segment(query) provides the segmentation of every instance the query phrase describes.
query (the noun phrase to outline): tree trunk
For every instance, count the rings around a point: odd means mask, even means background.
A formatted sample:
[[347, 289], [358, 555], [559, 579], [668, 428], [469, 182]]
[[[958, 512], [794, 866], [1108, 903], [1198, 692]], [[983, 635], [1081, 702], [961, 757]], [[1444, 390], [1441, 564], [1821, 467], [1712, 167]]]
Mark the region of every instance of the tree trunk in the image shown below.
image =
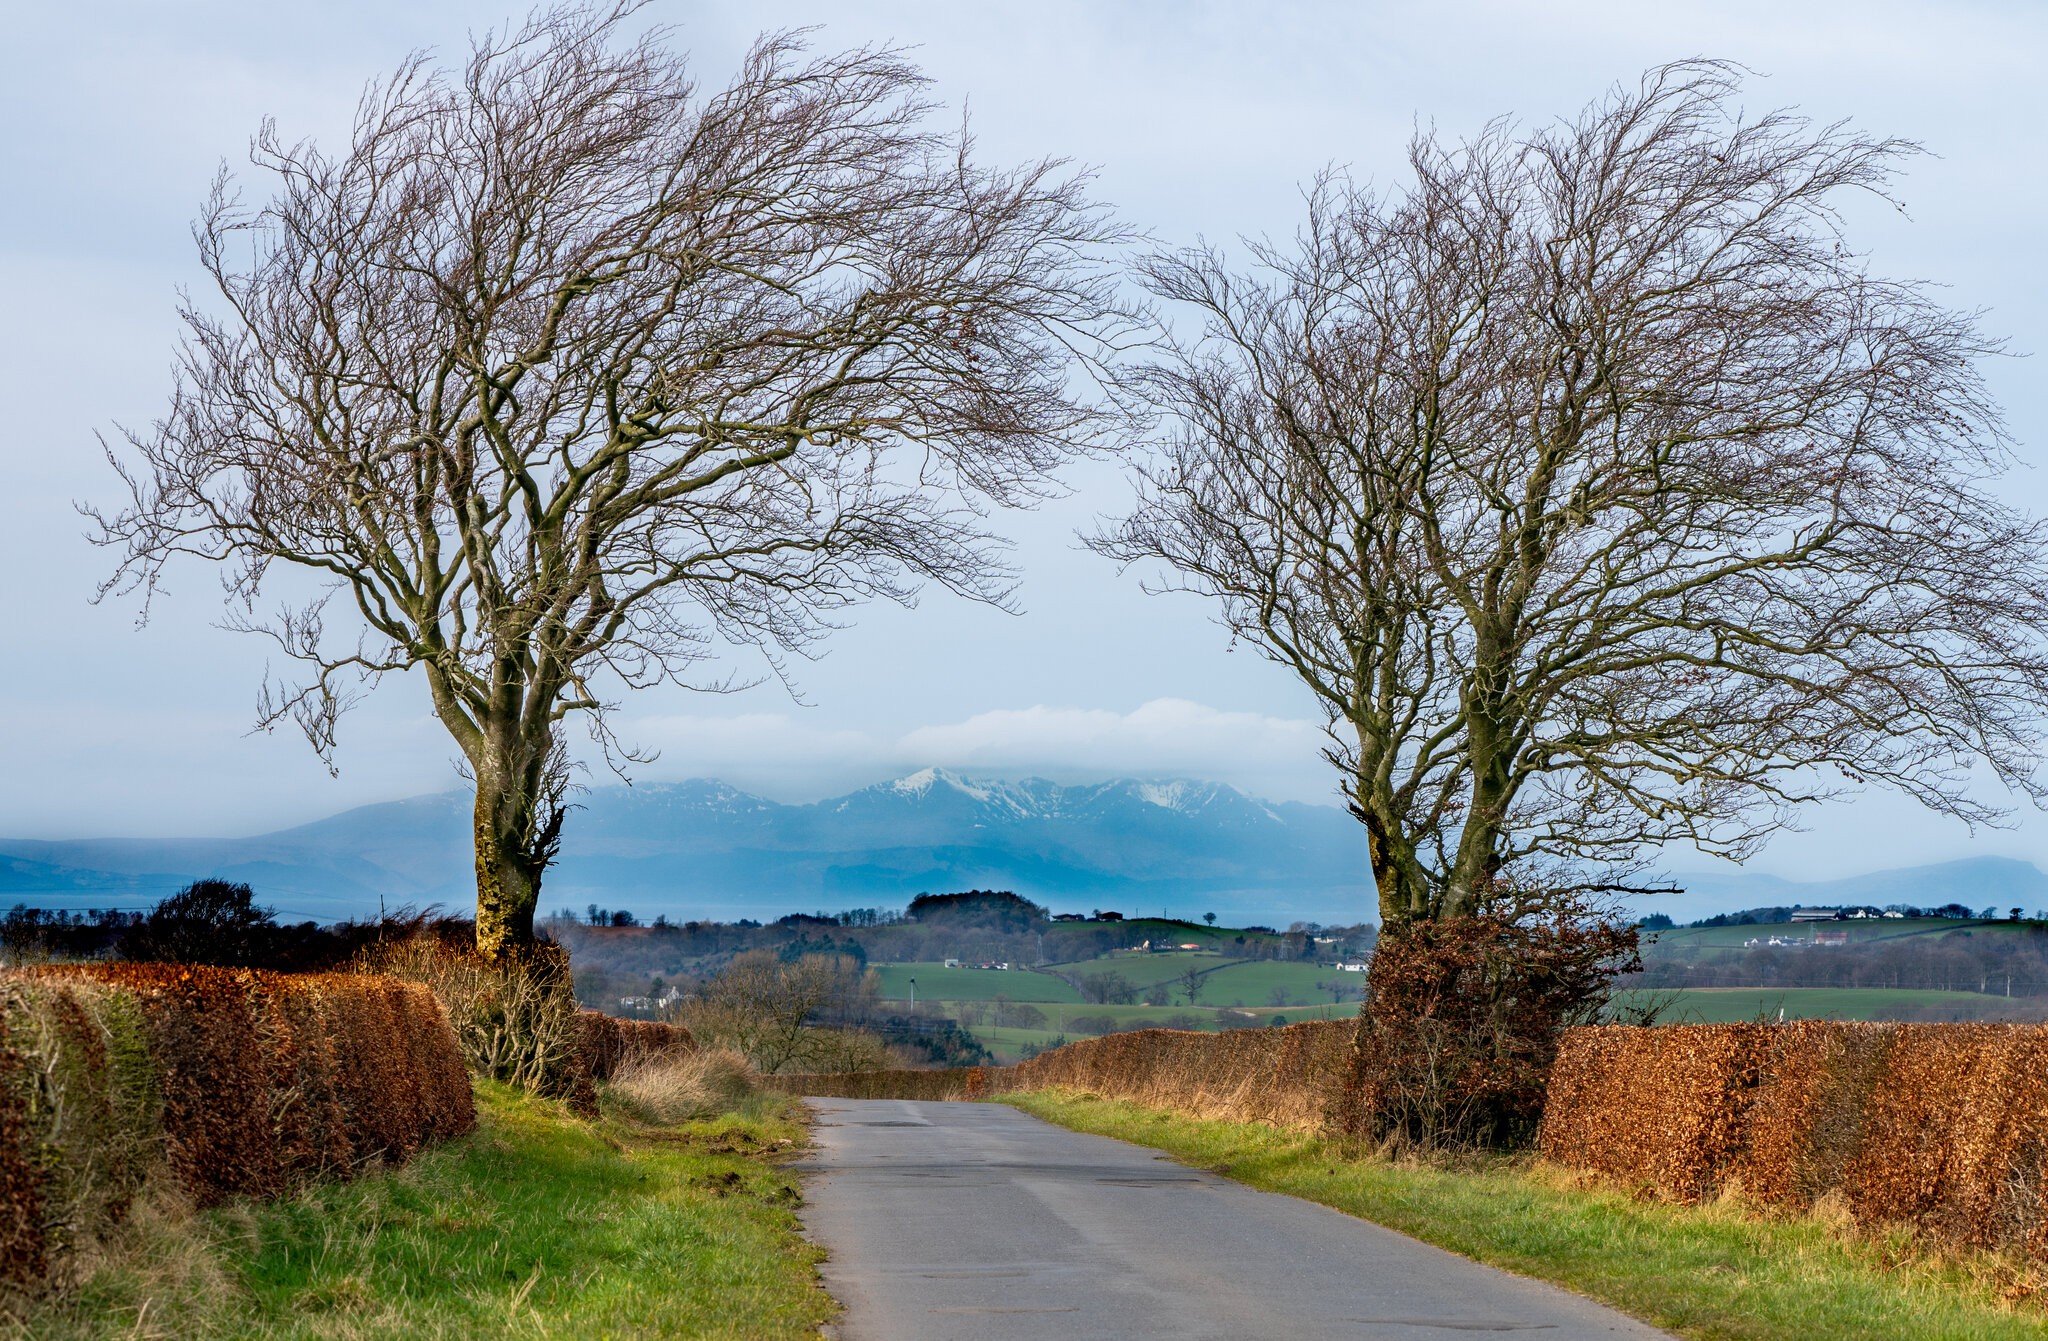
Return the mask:
[[479, 953], [492, 962], [520, 955], [534, 943], [534, 921], [543, 875], [558, 849], [562, 815], [545, 791], [547, 749], [542, 749], [512, 766], [478, 767], [474, 817], [475, 866], [477, 887], [476, 942]]

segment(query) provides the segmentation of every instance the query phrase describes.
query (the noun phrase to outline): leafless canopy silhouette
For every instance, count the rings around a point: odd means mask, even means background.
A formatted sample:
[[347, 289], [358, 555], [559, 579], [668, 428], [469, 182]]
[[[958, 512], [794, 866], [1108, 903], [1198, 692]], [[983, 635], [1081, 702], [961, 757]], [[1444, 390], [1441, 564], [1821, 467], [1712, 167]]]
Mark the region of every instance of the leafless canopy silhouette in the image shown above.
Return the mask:
[[1134, 376], [1128, 390], [1157, 413], [1161, 444], [1134, 512], [1095, 540], [1121, 561], [1163, 561], [1170, 586], [1216, 598], [1227, 627], [1300, 676], [1324, 706], [1344, 791], [1365, 829], [1383, 917], [1390, 922], [1466, 914], [1531, 868], [1585, 886], [1620, 880], [1660, 843], [1680, 841], [1738, 859], [1787, 822], [1800, 802], [1869, 780], [1974, 822], [1997, 814], [1966, 785], [1977, 768], [2037, 800], [2048, 680], [2042, 530], [1995, 495], [2010, 446], [1977, 365], [2000, 346], [1919, 284], [1881, 278], [1844, 241], [1844, 198], [1887, 198], [1899, 162], [1917, 147], [1779, 113], [1743, 115], [1735, 66], [1699, 60], [1656, 69], [1565, 122], [1529, 131], [1498, 121], [1464, 144], [1421, 132], [1411, 146], [1412, 184], [1382, 195], [1330, 174], [1309, 192], [1307, 224], [1290, 245], [1261, 245], [1243, 272], [1209, 249], [1153, 257], [1142, 271], [1152, 290], [1200, 325]]
[[[987, 508], [1032, 501], [1062, 458], [1110, 444], [1112, 422], [1081, 393], [1083, 369], [1125, 323], [1102, 249], [1119, 236], [1078, 175], [1052, 160], [1000, 172], [978, 165], [967, 131], [938, 132], [919, 71], [892, 49], [813, 55], [800, 34], [763, 37], [727, 88], [700, 92], [662, 34], [629, 35], [633, 4], [541, 11], [518, 31], [478, 38], [458, 71], [416, 55], [364, 96], [348, 146], [335, 156], [264, 127], [251, 156], [269, 198], [246, 206], [224, 171], [194, 231], [216, 293], [186, 303], [178, 382], [165, 418], [111, 452], [131, 498], [88, 515], [122, 562], [106, 590], [151, 592], [176, 554], [223, 561], [236, 619], [269, 635], [307, 674], [265, 690], [262, 722], [296, 721], [326, 757], [342, 710], [382, 673], [418, 668], [474, 777], [479, 945], [493, 956], [528, 940], [541, 877], [560, 843], [564, 720], [581, 713], [611, 752], [606, 693], [665, 679], [711, 689], [732, 683], [703, 660], [734, 644], [760, 648], [778, 670], [856, 600], [910, 601], [925, 582], [998, 603], [1009, 584]], [[259, 610], [277, 565], [320, 574], [326, 596]]]

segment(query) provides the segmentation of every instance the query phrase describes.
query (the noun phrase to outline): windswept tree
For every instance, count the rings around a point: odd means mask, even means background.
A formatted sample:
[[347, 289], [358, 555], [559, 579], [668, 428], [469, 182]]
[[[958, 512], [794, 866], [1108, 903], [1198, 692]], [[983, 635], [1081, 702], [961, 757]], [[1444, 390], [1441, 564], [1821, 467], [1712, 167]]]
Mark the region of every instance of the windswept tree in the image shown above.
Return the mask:
[[1382, 918], [1391, 925], [1470, 914], [1532, 872], [1548, 890], [1612, 882], [1669, 842], [1739, 859], [1788, 822], [1799, 804], [1863, 782], [1890, 785], [1944, 814], [1981, 822], [1997, 813], [1969, 783], [1989, 776], [2037, 800], [2048, 670], [2042, 530], [1996, 497], [2010, 444], [1977, 368], [1999, 345], [1919, 284], [1882, 278], [1845, 241], [1841, 208], [1848, 198], [1884, 199], [1911, 144], [1738, 108], [1734, 67], [1691, 61], [1658, 69], [1565, 122], [1529, 131], [1501, 121], [1461, 144], [1424, 132], [1410, 147], [1412, 182], [1381, 194], [1330, 175], [1310, 192], [1307, 224], [1291, 245], [1259, 245], [1246, 271], [1209, 249], [1154, 257], [1142, 270], [1151, 290], [1191, 318], [1181, 338], [1129, 384], [1164, 426], [1135, 511], [1096, 540], [1118, 560], [1163, 563], [1168, 586], [1215, 598], [1225, 626], [1301, 677], [1328, 714], [1331, 759], [1365, 835]]
[[[796, 36], [762, 38], [727, 88], [700, 92], [661, 33], [630, 38], [624, 5], [543, 12], [513, 34], [482, 37], [455, 71], [417, 55], [363, 97], [348, 144], [334, 155], [264, 127], [250, 157], [268, 198], [248, 205], [224, 170], [194, 231], [212, 292], [186, 301], [177, 383], [164, 418], [110, 453], [131, 494], [122, 507], [91, 512], [100, 540], [122, 554], [109, 590], [151, 594], [174, 555], [221, 561], [238, 623], [268, 635], [305, 673], [265, 688], [261, 722], [293, 720], [328, 758], [342, 710], [385, 673], [418, 670], [474, 781], [478, 946], [494, 958], [530, 940], [538, 887], [561, 839], [565, 724], [581, 716], [615, 759], [622, 747], [605, 723], [612, 695], [660, 681], [721, 688], [735, 672], [705, 664], [726, 648], [759, 648], [776, 673], [854, 601], [910, 601], [927, 582], [994, 603], [1009, 590], [988, 508], [1030, 502], [1065, 456], [1104, 444], [1109, 421], [1080, 396], [1075, 362], [1122, 322], [1099, 252], [1116, 234], [1079, 177], [1052, 161], [999, 172], [979, 165], [965, 131], [937, 132], [919, 72], [894, 50], [814, 56]], [[282, 569], [312, 573], [308, 584], [265, 588]]]

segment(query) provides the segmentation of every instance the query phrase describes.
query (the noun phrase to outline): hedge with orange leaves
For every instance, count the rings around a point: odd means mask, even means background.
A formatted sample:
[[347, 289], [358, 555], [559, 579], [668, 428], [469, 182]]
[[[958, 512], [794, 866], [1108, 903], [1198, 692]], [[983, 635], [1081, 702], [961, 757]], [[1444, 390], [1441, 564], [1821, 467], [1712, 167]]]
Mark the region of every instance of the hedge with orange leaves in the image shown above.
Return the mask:
[[1318, 1132], [1334, 1128], [1356, 1030], [1354, 1021], [1340, 1020], [1214, 1033], [1152, 1029], [1121, 1032], [1064, 1045], [1013, 1067], [942, 1070], [899, 1070], [766, 1077], [766, 1083], [794, 1094], [841, 1098], [970, 1099], [1008, 1091], [1063, 1087], [1211, 1118], [1264, 1122], [1289, 1129]]
[[1569, 1030], [1552, 1073], [1539, 1146], [1547, 1157], [1674, 1200], [1692, 1203], [1732, 1188], [1758, 1203], [1798, 1209], [1832, 1193], [1865, 1225], [1908, 1224], [1948, 1244], [2048, 1250], [2048, 1027], [1971, 1024], [1916, 1025], [1799, 1023]]
[[[346, 1177], [374, 1161], [402, 1162], [424, 1144], [466, 1132], [476, 1124], [470, 1085], [453, 1033], [431, 993], [415, 984], [357, 974], [286, 975], [259, 971], [148, 964], [60, 965], [0, 974], [9, 1019], [0, 1049], [0, 1202], [16, 1230], [26, 1219], [33, 1232], [0, 1229], [0, 1280], [34, 1281], [57, 1255], [101, 1222], [117, 1218], [150, 1166], [159, 1162], [203, 1206], [237, 1195], [275, 1197], [317, 1178]], [[131, 1148], [108, 1152], [95, 1132], [119, 1134]], [[92, 1163], [95, 1177], [66, 1180], [68, 1170]], [[116, 1025], [133, 1020], [134, 1038]]]
[[697, 1044], [688, 1029], [671, 1023], [625, 1019], [586, 1009], [576, 1012], [578, 1065], [594, 1080], [609, 1080], [621, 1066], [639, 1060], [694, 1051]]

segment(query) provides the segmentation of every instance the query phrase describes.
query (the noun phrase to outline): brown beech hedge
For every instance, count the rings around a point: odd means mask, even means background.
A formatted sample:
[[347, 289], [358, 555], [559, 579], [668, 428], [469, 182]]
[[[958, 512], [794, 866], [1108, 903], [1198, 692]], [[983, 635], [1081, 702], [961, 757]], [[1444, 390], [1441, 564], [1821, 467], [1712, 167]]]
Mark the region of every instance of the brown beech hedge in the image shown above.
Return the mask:
[[695, 1051], [695, 1038], [682, 1026], [661, 1022], [624, 1019], [585, 1009], [576, 1013], [576, 1052], [578, 1064], [593, 1080], [609, 1080], [622, 1065], [646, 1059]]
[[1062, 1087], [1211, 1118], [1264, 1122], [1289, 1129], [1317, 1132], [1343, 1127], [1343, 1089], [1357, 1029], [1355, 1021], [1341, 1020], [1212, 1033], [1151, 1029], [1121, 1032], [1061, 1046], [1013, 1067], [945, 1070], [897, 1070], [815, 1075], [775, 1075], [765, 1082], [787, 1092], [822, 1097], [920, 1099], [968, 1099], [1009, 1091]]
[[358, 974], [285, 975], [260, 971], [150, 964], [88, 964], [0, 972], [0, 1281], [26, 1283], [42, 1277], [66, 1250], [118, 1220], [152, 1168], [160, 1164], [198, 1205], [214, 1204], [231, 1196], [275, 1197], [317, 1178], [345, 1178], [373, 1163], [403, 1161], [423, 1145], [473, 1129], [475, 1116], [469, 1078], [452, 1031], [431, 993], [416, 984]]
[[1950, 1244], [2048, 1251], [2048, 1027], [1987, 1024], [1804, 1023], [1584, 1028], [1567, 1032], [1552, 1074], [1539, 1144], [1545, 1156], [1648, 1193], [1692, 1203], [1732, 1189], [1750, 1201], [1797, 1210], [1833, 1195], [1865, 1225], [1907, 1224]]

